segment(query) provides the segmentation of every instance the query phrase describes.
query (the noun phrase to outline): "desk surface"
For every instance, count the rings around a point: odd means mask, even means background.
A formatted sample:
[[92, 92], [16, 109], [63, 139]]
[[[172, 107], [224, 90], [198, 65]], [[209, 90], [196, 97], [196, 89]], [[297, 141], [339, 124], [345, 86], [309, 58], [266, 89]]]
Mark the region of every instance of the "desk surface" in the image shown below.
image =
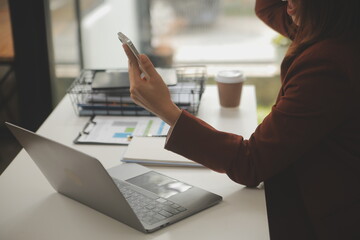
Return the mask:
[[[37, 167], [23, 149], [0, 177], [0, 239], [108, 239], [236, 239], [269, 239], [264, 193], [263, 189], [250, 189], [233, 182], [224, 174], [220, 174], [207, 169], [156, 167], [152, 168], [178, 179], [203, 188], [223, 196], [224, 200], [220, 204], [151, 234], [143, 234], [115, 220], [55, 192]], [[85, 152], [98, 158], [106, 169], [121, 163], [120, 159], [126, 148], [125, 146], [75, 145], [72, 142], [89, 117], [79, 117], [75, 115], [68, 97], [65, 97], [39, 129], [38, 133], [59, 142]], [[256, 127], [256, 107], [255, 90], [253, 86], [244, 87], [240, 108], [226, 109], [219, 107], [215, 86], [207, 86], [199, 110], [198, 116], [220, 130], [229, 131], [249, 137]]]

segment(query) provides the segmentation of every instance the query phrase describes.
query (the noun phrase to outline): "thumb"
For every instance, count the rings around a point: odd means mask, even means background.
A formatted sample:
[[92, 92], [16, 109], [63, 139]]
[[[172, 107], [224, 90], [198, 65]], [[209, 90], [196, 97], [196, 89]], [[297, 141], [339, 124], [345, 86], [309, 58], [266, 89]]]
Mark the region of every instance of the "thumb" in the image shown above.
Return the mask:
[[142, 65], [143, 70], [151, 76], [157, 76], [159, 75], [156, 70], [150, 59], [144, 54], [140, 54], [139, 56], [141, 67]]

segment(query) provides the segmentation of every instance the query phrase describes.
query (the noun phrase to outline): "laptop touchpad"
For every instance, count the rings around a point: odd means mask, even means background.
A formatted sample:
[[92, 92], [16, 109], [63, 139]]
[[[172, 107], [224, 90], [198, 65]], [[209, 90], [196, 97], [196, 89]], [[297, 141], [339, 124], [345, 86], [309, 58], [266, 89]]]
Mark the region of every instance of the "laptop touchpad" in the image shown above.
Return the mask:
[[147, 190], [154, 193], [163, 198], [168, 198], [179, 193], [184, 192], [191, 188], [192, 186], [184, 183], [172, 178], [163, 175], [153, 171], [151, 171], [146, 173], [127, 180], [126, 181], [137, 186]]

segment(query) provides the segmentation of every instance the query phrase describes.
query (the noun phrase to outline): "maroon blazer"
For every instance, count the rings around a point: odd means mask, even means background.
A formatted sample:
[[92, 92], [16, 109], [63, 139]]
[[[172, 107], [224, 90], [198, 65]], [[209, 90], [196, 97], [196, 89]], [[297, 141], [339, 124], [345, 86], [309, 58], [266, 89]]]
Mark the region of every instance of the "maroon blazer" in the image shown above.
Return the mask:
[[[307, 48], [295, 58], [284, 60], [281, 67], [281, 79], [282, 85], [276, 102], [271, 112], [257, 128], [248, 141], [241, 136], [216, 130], [201, 120], [184, 111], [170, 131], [165, 148], [182, 155], [218, 172], [226, 173], [235, 182], [249, 186], [256, 186], [264, 180], [270, 233], [271, 239], [327, 239], [360, 239], [360, 85], [360, 43], [351, 40], [343, 41], [328, 39], [316, 43]], [[256, 0], [256, 14], [268, 25], [283, 35], [288, 36], [288, 28], [291, 21], [286, 12], [286, 4], [280, 0]]]

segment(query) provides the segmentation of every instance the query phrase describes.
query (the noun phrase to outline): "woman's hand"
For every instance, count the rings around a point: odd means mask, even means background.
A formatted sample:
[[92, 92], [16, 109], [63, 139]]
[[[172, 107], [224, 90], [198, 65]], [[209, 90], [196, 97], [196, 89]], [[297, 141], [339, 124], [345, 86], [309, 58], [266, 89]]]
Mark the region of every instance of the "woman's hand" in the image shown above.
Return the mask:
[[[161, 76], [158, 74], [150, 60], [147, 56], [143, 54], [139, 55], [140, 61], [138, 65], [137, 59], [127, 45], [124, 44], [123, 47], [128, 57], [129, 61], [130, 95], [135, 103], [143, 107], [154, 114], [159, 117], [172, 127], [176, 122], [182, 111], [175, 105], [171, 99], [170, 93], [168, 89]], [[146, 72], [149, 76], [149, 78], [142, 78], [141, 75], [142, 72], [139, 66], [140, 63], [142, 70]]]

